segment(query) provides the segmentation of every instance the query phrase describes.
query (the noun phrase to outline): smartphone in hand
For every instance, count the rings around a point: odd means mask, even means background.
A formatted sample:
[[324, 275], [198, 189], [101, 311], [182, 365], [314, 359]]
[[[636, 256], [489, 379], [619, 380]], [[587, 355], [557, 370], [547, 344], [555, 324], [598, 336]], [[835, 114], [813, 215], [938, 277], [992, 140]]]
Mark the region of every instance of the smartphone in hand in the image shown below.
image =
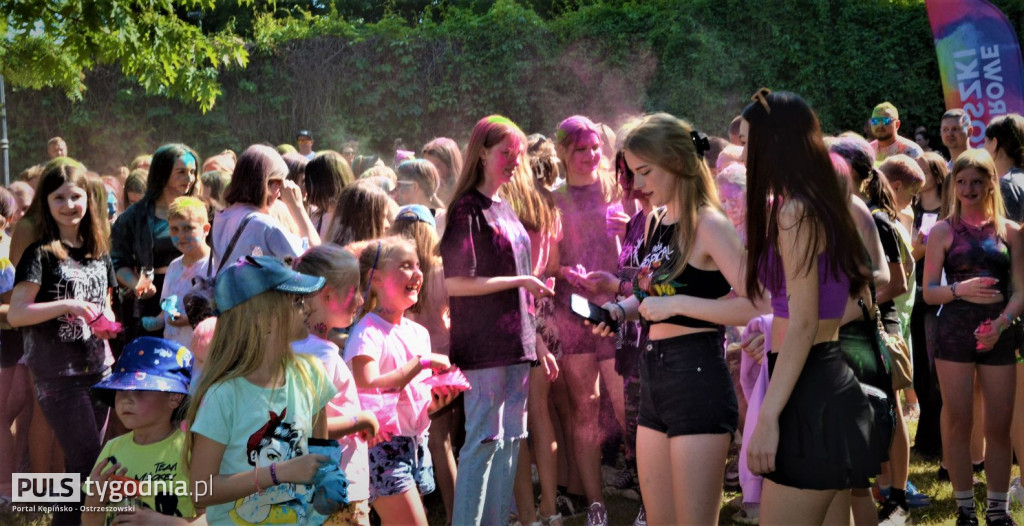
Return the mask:
[[598, 305], [577, 294], [571, 294], [571, 310], [577, 315], [589, 321], [595, 325], [603, 323], [611, 330], [615, 332], [618, 328], [618, 322], [612, 318], [610, 312]]

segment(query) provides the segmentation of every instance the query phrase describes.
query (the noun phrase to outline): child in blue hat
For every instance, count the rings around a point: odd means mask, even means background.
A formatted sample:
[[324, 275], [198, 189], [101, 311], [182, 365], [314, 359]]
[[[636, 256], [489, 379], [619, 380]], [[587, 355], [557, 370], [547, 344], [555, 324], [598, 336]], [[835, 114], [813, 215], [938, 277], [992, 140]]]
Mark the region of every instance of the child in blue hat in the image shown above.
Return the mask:
[[[184, 524], [201, 515], [192, 504], [189, 489], [189, 479], [181, 458], [187, 435], [180, 428], [188, 398], [193, 358], [189, 350], [174, 341], [153, 337], [140, 337], [128, 344], [124, 349], [110, 376], [92, 387], [96, 398], [113, 408], [129, 432], [112, 440], [105, 445], [86, 484], [86, 506], [127, 506], [121, 496], [111, 497], [112, 482], [126, 482], [124, 477], [149, 484], [138, 484], [134, 492], [127, 487], [125, 493], [135, 493], [133, 519], [146, 523], [167, 519], [159, 515], [177, 517]], [[82, 514], [82, 523], [88, 525], [102, 525], [108, 517], [102, 512], [87, 512]]]

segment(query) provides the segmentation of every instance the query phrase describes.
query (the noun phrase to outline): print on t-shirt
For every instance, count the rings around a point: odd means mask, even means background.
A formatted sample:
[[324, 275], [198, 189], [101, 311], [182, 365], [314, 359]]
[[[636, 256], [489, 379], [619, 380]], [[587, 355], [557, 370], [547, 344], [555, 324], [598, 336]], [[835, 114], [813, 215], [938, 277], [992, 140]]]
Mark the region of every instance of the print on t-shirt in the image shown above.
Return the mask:
[[668, 273], [675, 263], [676, 251], [673, 243], [675, 225], [665, 225], [657, 224], [649, 242], [650, 247], [640, 262], [639, 270], [634, 279], [634, 292], [639, 300], [649, 296], [668, 296], [676, 294], [676, 290], [684, 285], [672, 279]]
[[[308, 491], [308, 486], [286, 483], [273, 486], [262, 491], [237, 500], [231, 512], [232, 518], [254, 524], [299, 524], [305, 522], [305, 507], [303, 497]], [[303, 454], [299, 444], [306, 442], [302, 430], [285, 421], [287, 407], [279, 415], [270, 410], [267, 423], [249, 437], [247, 444], [247, 456], [249, 464], [255, 469], [269, 466], [273, 463], [279, 463]]]
[[[54, 287], [54, 296], [56, 301], [71, 299], [93, 302], [95, 298], [105, 297], [108, 284], [105, 265], [99, 264], [83, 265], [73, 259], [69, 258], [60, 264], [60, 277]], [[93, 334], [87, 322], [81, 317], [66, 314], [59, 318], [58, 338], [62, 342], [70, 342], [89, 339]]]
[[[179, 471], [177, 463], [155, 462], [153, 472], [141, 473], [128, 472], [126, 476], [139, 481], [167, 482], [170, 489], [174, 489], [177, 475]], [[183, 518], [183, 514], [179, 506], [179, 497], [173, 493], [156, 493], [152, 498], [154, 503], [153, 510], [165, 515]], [[150, 509], [149, 503], [142, 499], [138, 499], [134, 502]], [[119, 462], [116, 456], [110, 456], [109, 460], [111, 465]], [[187, 494], [180, 498], [187, 499]], [[155, 484], [151, 487], [161, 487]]]

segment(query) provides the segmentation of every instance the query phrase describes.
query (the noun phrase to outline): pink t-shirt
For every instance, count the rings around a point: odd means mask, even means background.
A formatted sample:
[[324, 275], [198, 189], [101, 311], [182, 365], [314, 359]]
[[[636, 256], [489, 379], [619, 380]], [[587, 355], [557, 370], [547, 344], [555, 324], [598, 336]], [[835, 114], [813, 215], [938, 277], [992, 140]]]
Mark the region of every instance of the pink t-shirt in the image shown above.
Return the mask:
[[543, 233], [526, 230], [531, 242], [531, 262], [533, 275], [543, 280], [545, 276], [545, 271], [550, 260], [551, 246], [562, 241], [562, 227], [560, 218], [557, 215], [551, 232]]
[[[294, 353], [313, 355], [320, 359], [324, 366], [330, 379], [337, 390], [337, 394], [326, 404], [326, 413], [328, 418], [344, 415], [352, 415], [361, 409], [353, 376], [347, 365], [343, 362], [339, 348], [333, 343], [310, 334], [306, 339], [291, 343]], [[342, 451], [340, 467], [345, 473], [349, 483], [348, 494], [351, 501], [369, 500], [369, 464], [367, 443], [353, 435], [338, 438]]]
[[[418, 360], [431, 352], [430, 338], [427, 330], [416, 322], [403, 317], [397, 325], [389, 322], [372, 312], [365, 316], [352, 328], [344, 352], [344, 360], [351, 366], [352, 359], [357, 356], [366, 356], [376, 361], [381, 375], [389, 373], [401, 367], [409, 361]], [[400, 435], [412, 437], [421, 435], [428, 429], [430, 422], [427, 409], [431, 399], [431, 389], [421, 381], [431, 375], [430, 370], [423, 370], [401, 390], [397, 409]], [[358, 389], [360, 394], [372, 394], [387, 391], [378, 389]]]

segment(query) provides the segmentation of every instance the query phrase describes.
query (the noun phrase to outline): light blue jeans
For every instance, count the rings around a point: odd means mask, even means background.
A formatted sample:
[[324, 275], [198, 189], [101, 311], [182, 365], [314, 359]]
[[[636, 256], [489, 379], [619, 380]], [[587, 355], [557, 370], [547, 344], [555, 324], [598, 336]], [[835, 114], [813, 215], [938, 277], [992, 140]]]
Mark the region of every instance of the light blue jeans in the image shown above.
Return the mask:
[[526, 438], [527, 404], [530, 364], [525, 364], [463, 371], [472, 386], [464, 395], [466, 430], [465, 444], [460, 452], [452, 522], [453, 526], [474, 525], [504, 525], [507, 521], [513, 497], [513, 486], [521, 439]]

